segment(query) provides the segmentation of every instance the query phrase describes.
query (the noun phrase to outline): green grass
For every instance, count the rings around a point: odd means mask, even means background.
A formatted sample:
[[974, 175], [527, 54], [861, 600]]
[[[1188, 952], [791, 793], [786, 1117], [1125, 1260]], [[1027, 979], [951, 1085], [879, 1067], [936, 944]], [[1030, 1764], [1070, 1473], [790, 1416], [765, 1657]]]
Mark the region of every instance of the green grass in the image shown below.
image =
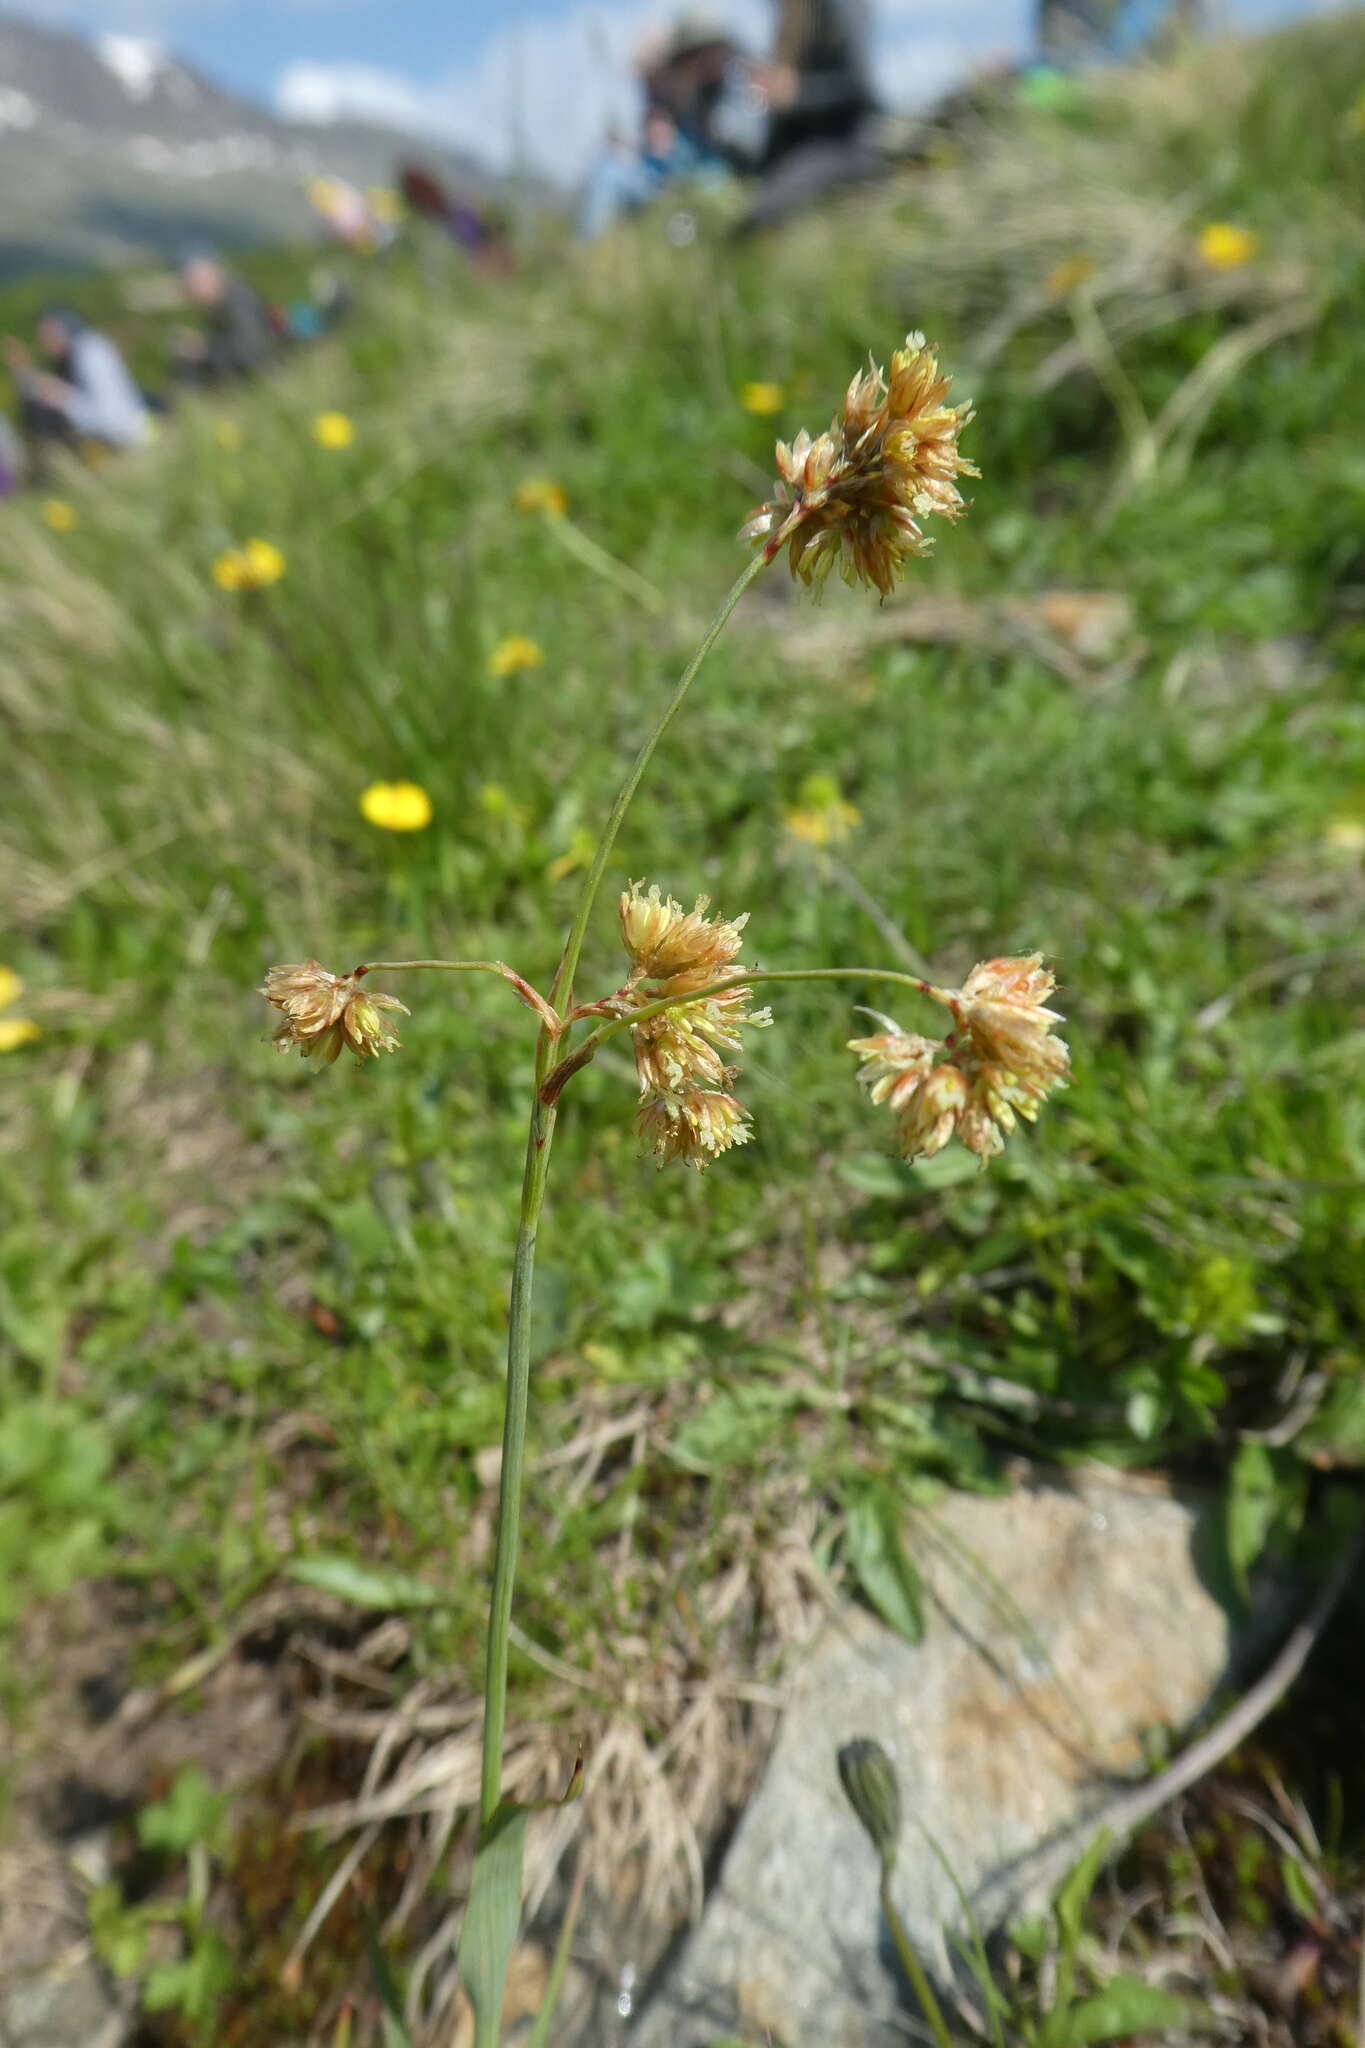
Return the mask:
[[[715, 655], [627, 825], [614, 872], [752, 913], [748, 956], [764, 965], [895, 964], [867, 913], [783, 825], [811, 775], [833, 777], [862, 820], [838, 859], [943, 978], [987, 954], [1041, 945], [1060, 965], [1076, 1085], [988, 1174], [901, 1165], [851, 1080], [857, 992], [785, 992], [744, 1076], [758, 1137], [699, 1180], [636, 1159], [629, 1070], [605, 1056], [567, 1094], [543, 1243], [532, 1455], [620, 1423], [603, 1461], [533, 1474], [517, 1618], [530, 1637], [588, 1677], [571, 1710], [611, 1711], [632, 1674], [668, 1661], [770, 1670], [782, 1631], [763, 1605], [758, 1560], [798, 1517], [820, 1560], [837, 1566], [842, 1503], [872, 1474], [909, 1501], [930, 1482], [999, 1485], [1003, 1452], [1104, 1456], [1218, 1480], [1247, 1430], [1302, 1412], [1306, 1432], [1274, 1455], [1293, 1523], [1304, 1464], [1360, 1461], [1365, 1202], [1361, 951], [1365, 791], [1362, 143], [1347, 120], [1365, 64], [1363, 21], [1351, 15], [1170, 94], [1098, 83], [1065, 120], [1007, 111], [957, 159], [738, 254], [709, 231], [675, 251], [655, 222], [590, 258], [549, 252], [508, 283], [393, 266], [350, 331], [260, 387], [184, 409], [152, 452], [61, 484], [79, 524], [51, 536], [27, 502], [0, 518], [3, 942], [44, 1036], [0, 1064], [0, 1558], [8, 1619], [85, 1571], [139, 1579], [164, 1631], [154, 1670], [217, 1638], [292, 1559], [339, 1553], [424, 1578], [440, 1600], [416, 1617], [415, 1662], [478, 1678], [491, 1450], [499, 1437], [504, 1309], [531, 1052], [530, 1021], [498, 984], [411, 982], [400, 1058], [325, 1076], [273, 1058], [255, 983], [273, 961], [455, 954], [502, 958], [547, 985], [580, 877], [574, 869], [650, 713], [742, 559], [732, 534], [770, 473], [771, 428], [820, 427], [860, 358], [923, 326], [977, 402], [975, 507], [910, 587], [980, 607], [1054, 588], [1117, 591], [1132, 602], [1126, 653], [1078, 680], [1025, 646], [873, 644], [877, 608], [837, 593], [815, 614], [776, 571]], [[1128, 447], [1107, 371], [1037, 389], [1039, 365], [1073, 338], [1073, 312], [1042, 281], [1097, 230], [1083, 175], [1098, 162], [1127, 194], [1090, 289], [1103, 324], [1175, 296], [1167, 319], [1118, 348], [1126, 388], [1150, 422], [1214, 344], [1284, 303], [1309, 306], [1301, 326], [1239, 362], [1192, 440], [1115, 498]], [[581, 530], [662, 594], [656, 606], [584, 568], [511, 494], [539, 473], [562, 482]], [[399, 839], [362, 822], [359, 791], [393, 775], [422, 782], [437, 808], [429, 831]], [[1191, 251], [1200, 224], [1221, 216], [1259, 232], [1258, 258], [1220, 301]], [[284, 548], [284, 580], [245, 602], [214, 589], [214, 557], [250, 534]], [[971, 193], [1046, 188], [1033, 237], [994, 238]], [[514, 1657], [514, 1714], [570, 1713], [536, 1663]], [[589, 935], [582, 992], [620, 980], [610, 907]], [[743, 1623], [706, 1620], [706, 1586], [738, 1564], [750, 1579]], [[489, 654], [509, 631], [540, 643], [544, 667], [497, 682]], [[317, 450], [308, 423], [325, 406], [355, 417], [353, 449]], [[751, 377], [782, 382], [779, 420], [750, 419], [735, 396]], [[849, 637], [832, 664], [799, 649], [834, 620]], [[983, 363], [984, 333], [1012, 305], [1018, 330]], [[1125, 240], [1143, 213], [1165, 238]]]

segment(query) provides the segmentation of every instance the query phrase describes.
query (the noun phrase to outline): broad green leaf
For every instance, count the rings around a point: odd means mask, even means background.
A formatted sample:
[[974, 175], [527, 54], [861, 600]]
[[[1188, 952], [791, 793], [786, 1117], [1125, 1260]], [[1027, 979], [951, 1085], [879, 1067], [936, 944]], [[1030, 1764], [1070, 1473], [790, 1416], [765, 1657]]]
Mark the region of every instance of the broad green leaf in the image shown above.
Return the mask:
[[441, 1603], [442, 1595], [428, 1583], [400, 1570], [366, 1565], [340, 1555], [321, 1555], [289, 1559], [283, 1568], [287, 1577], [365, 1608], [388, 1609], [435, 1606]]
[[729, 1392], [718, 1392], [691, 1416], [674, 1439], [671, 1448], [680, 1461], [696, 1470], [707, 1470], [744, 1462], [770, 1442], [783, 1414], [789, 1411], [798, 1397], [784, 1389], [761, 1385], [746, 1385]]
[[1126, 2039], [1135, 2034], [1158, 2034], [1166, 2042], [1174, 2035], [1189, 2033], [1208, 2023], [1208, 2011], [1195, 2001], [1156, 1987], [1138, 1978], [1121, 1976], [1112, 1979], [1101, 1991], [1075, 2003], [1067, 2013], [1055, 2015], [1058, 2025], [1049, 2036], [1056, 2048], [1081, 2048], [1086, 2044]]
[[527, 1811], [505, 1804], [499, 1808], [474, 1860], [471, 1889], [461, 1936], [458, 1960], [461, 1978], [475, 2012], [477, 2048], [497, 2041], [507, 1972], [520, 1921], [522, 1863]]
[[1265, 1445], [1251, 1441], [1240, 1446], [1231, 1468], [1224, 1507], [1224, 1520], [1227, 1555], [1234, 1584], [1244, 1598], [1248, 1592], [1248, 1571], [1265, 1545], [1279, 1506], [1280, 1489], [1271, 1453]]
[[912, 1186], [907, 1170], [901, 1163], [883, 1154], [862, 1152], [838, 1160], [834, 1170], [838, 1179], [858, 1192], [877, 1199], [890, 1200], [903, 1200]]
[[901, 1535], [899, 1506], [893, 1493], [882, 1484], [861, 1487], [850, 1496], [847, 1509], [846, 1548], [847, 1560], [861, 1591], [878, 1614], [910, 1643], [919, 1643], [923, 1634], [923, 1606], [919, 1573], [905, 1551]]

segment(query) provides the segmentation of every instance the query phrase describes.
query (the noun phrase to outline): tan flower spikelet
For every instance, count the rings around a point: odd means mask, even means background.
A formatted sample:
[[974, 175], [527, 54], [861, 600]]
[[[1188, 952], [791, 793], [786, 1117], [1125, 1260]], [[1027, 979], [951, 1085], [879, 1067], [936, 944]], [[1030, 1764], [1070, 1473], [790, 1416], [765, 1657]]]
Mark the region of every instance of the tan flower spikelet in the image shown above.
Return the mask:
[[619, 914], [622, 937], [635, 975], [651, 979], [672, 976], [694, 970], [706, 970], [703, 980], [718, 978], [738, 954], [747, 913], [732, 922], [706, 916], [710, 898], [699, 895], [692, 911], [686, 913], [674, 899], [662, 896], [657, 884], [646, 891], [638, 881], [620, 896]]
[[958, 436], [972, 416], [970, 405], [944, 405], [951, 380], [940, 372], [935, 349], [913, 333], [893, 356], [886, 376], [874, 363], [852, 379], [841, 411], [827, 431], [814, 439], [803, 429], [790, 445], [779, 441], [775, 453], [780, 479], [775, 498], [752, 514], [740, 536], [761, 546], [768, 561], [787, 548], [792, 573], [810, 584], [822, 582], [837, 559], [847, 582], [865, 582], [887, 597], [909, 558], [929, 553], [932, 544], [921, 523], [933, 515], [955, 520], [965, 508], [955, 480], [980, 473], [958, 450]]
[[1055, 988], [1055, 978], [1038, 954], [993, 959], [975, 966], [959, 990], [926, 986], [924, 991], [951, 1011], [956, 1028], [942, 1043], [903, 1031], [888, 1018], [884, 1033], [849, 1042], [861, 1061], [859, 1077], [875, 1103], [885, 1102], [896, 1116], [900, 1147], [908, 1159], [932, 1156], [955, 1136], [984, 1162], [999, 1153], [1020, 1118], [1032, 1123], [1051, 1090], [1067, 1085], [1070, 1069], [1068, 1047], [1051, 1029], [1062, 1017], [1044, 1004]]
[[731, 920], [708, 916], [708, 898], [700, 896], [690, 912], [657, 888], [635, 883], [620, 897], [619, 914], [623, 940], [631, 959], [630, 980], [615, 1000], [618, 1016], [646, 1010], [658, 1002], [677, 998], [676, 1005], [630, 1024], [641, 1100], [635, 1127], [662, 1164], [677, 1159], [698, 1167], [752, 1135], [746, 1113], [728, 1091], [738, 1071], [725, 1056], [741, 1047], [743, 1030], [769, 1024], [770, 1012], [750, 1010], [752, 991], [741, 984], [708, 996], [696, 994], [717, 980], [745, 971], [736, 959], [747, 915]]
[[1051, 1034], [1053, 1025], [1063, 1021], [1060, 1013], [1044, 1006], [1056, 985], [1054, 974], [1042, 964], [1041, 953], [1027, 956], [995, 958], [975, 966], [959, 990], [933, 989], [928, 993], [950, 1010], [977, 1063], [1004, 1071], [1016, 1082], [1040, 1095], [1066, 1079], [1070, 1067], [1067, 1043]]
[[283, 1021], [274, 1034], [274, 1042], [282, 1053], [296, 1048], [304, 1058], [314, 1056], [331, 1065], [343, 1050], [350, 1050], [359, 1061], [398, 1049], [399, 1039], [386, 1028], [381, 1012], [394, 1011], [410, 1014], [402, 1003], [391, 996], [365, 989], [355, 974], [335, 976], [311, 958], [301, 964], [271, 968], [259, 992], [282, 1013]]
[[661, 1166], [676, 1160], [702, 1170], [711, 1158], [750, 1139], [753, 1131], [745, 1111], [734, 1097], [725, 1092], [689, 1087], [673, 1095], [652, 1097], [643, 1102], [635, 1118], [635, 1129]]

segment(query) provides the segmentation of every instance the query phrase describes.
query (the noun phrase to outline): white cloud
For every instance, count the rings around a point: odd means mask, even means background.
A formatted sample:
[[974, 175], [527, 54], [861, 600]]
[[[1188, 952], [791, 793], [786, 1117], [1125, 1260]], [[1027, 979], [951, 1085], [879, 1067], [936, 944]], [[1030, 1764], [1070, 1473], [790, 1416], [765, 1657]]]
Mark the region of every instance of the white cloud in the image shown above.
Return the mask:
[[[276, 84], [276, 106], [290, 117], [323, 122], [347, 114], [399, 125], [461, 145], [502, 169], [524, 156], [537, 170], [567, 181], [580, 176], [609, 124], [633, 124], [637, 110], [630, 59], [644, 37], [670, 18], [656, 0], [581, 0], [555, 18], [496, 31], [473, 64], [424, 84], [381, 67], [320, 61], [288, 65]], [[947, 87], [972, 61], [1028, 47], [1030, 0], [876, 0], [878, 78], [889, 101], [904, 105], [922, 103]], [[773, 12], [765, 0], [732, 0], [722, 14], [738, 40], [755, 51], [767, 47]]]

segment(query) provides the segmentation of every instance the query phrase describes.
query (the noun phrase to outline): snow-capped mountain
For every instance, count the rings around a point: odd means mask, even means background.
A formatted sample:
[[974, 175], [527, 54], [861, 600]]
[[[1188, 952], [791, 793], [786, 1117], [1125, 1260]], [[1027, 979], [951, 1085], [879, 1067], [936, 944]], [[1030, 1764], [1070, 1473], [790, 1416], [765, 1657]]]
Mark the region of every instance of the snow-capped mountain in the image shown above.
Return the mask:
[[84, 37], [0, 14], [0, 277], [155, 254], [172, 256], [190, 243], [208, 241], [228, 247], [306, 234], [312, 222], [304, 188], [309, 178], [325, 172], [361, 183], [390, 182], [396, 160], [418, 157], [466, 196], [487, 189], [489, 182], [473, 163], [393, 130], [347, 122], [322, 125], [284, 120], [214, 84], [149, 40], [119, 35]]

